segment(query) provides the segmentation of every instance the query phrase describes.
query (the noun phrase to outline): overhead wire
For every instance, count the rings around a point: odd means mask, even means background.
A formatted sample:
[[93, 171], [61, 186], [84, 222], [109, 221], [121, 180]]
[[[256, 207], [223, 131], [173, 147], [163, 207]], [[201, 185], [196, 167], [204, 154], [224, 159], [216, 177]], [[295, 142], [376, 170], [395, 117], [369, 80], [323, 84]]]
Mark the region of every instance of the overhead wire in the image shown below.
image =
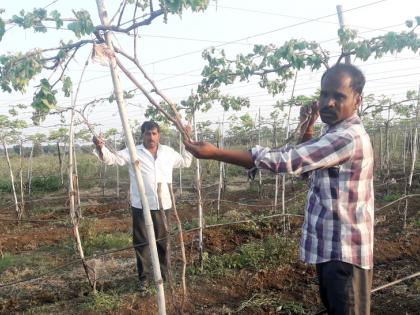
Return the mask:
[[[192, 86], [198, 83], [185, 83], [187, 84], [179, 85], [179, 86], [163, 88], [163, 90], [166, 90], [180, 88], [190, 86]], [[365, 7], [371, 5], [386, 1], [387, 0], [382, 0], [384, 1], [378, 1], [367, 4], [357, 7], [345, 10], [346, 11], [350, 11]], [[326, 17], [335, 15], [335, 13], [330, 15], [326, 16], [319, 17], [314, 19], [309, 19], [304, 22], [305, 23], [318, 20]], [[292, 24], [294, 25], [290, 25], [270, 31], [271, 32], [273, 32], [281, 30], [285, 28], [288, 28], [296, 26], [298, 24]], [[261, 34], [265, 34], [266, 32], [265, 33], [261, 33], [245, 37], [243, 37], [248, 39], [254, 37], [261, 36]], [[239, 40], [236, 40], [228, 42], [221, 44], [225, 45], [232, 42], [238, 41]], [[155, 64], [160, 61], [154, 61], [154, 62], [150, 64]], [[188, 73], [191, 71], [187, 71], [189, 72], [185, 72], [182, 74]], [[173, 76], [176, 77], [177, 75]]]

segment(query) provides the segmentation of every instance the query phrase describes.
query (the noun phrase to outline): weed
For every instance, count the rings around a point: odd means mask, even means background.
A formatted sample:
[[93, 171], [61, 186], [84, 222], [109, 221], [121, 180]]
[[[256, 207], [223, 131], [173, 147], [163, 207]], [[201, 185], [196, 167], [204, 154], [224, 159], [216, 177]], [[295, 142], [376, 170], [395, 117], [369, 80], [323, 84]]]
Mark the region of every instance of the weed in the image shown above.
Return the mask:
[[[14, 279], [18, 273], [22, 273], [28, 276], [34, 272], [38, 273], [42, 273], [51, 268], [52, 263], [50, 260], [46, 259], [44, 254], [40, 251], [35, 251], [37, 252], [25, 253], [17, 255], [13, 255], [12, 253], [6, 252], [3, 254], [3, 258], [0, 258], [0, 274], [3, 274], [2, 277], [3, 280], [8, 281]], [[7, 272], [10, 270], [12, 272]]]
[[295, 250], [295, 242], [285, 240], [285, 239], [277, 236], [273, 236], [264, 240], [247, 244], [240, 246], [234, 253], [228, 253], [218, 256], [209, 256], [208, 253], [204, 253], [203, 258], [203, 270], [193, 267], [189, 270], [191, 274], [201, 274], [212, 276], [223, 276], [230, 270], [248, 268], [256, 269], [256, 270], [280, 264], [294, 259], [293, 251]]
[[229, 219], [223, 216], [224, 217], [218, 217], [215, 215], [211, 215], [213, 216], [205, 216], [204, 221], [206, 225], [222, 224], [230, 222]]
[[288, 315], [303, 315], [307, 313], [303, 307], [295, 302], [291, 301], [284, 301], [278, 297], [275, 296], [275, 294], [270, 294], [266, 295], [262, 294], [256, 294], [250, 299], [241, 304], [237, 311], [237, 312], [241, 311], [245, 309], [252, 310], [265, 310], [269, 311], [274, 309], [276, 313]]
[[103, 314], [115, 310], [121, 303], [121, 297], [117, 293], [113, 292], [109, 293], [101, 292], [97, 292], [97, 294], [89, 296], [88, 300], [84, 303], [83, 307], [85, 310], [95, 312], [99, 314]]
[[89, 256], [96, 252], [127, 247], [131, 245], [132, 241], [131, 234], [127, 233], [122, 233], [118, 233], [108, 234], [100, 234], [93, 238], [88, 240], [83, 244], [85, 253], [88, 257]]
[[0, 191], [3, 192], [12, 192], [12, 188], [11, 181], [9, 180], [0, 180]]
[[34, 208], [33, 212], [39, 214], [45, 214], [52, 213], [56, 211], [56, 208], [50, 207], [40, 207], [35, 209]]
[[192, 218], [191, 221], [186, 220], [183, 224], [183, 230], [187, 230], [198, 227], [198, 219], [196, 218]]
[[15, 265], [14, 264], [14, 260], [13, 257], [10, 253], [6, 252], [2, 254], [4, 255], [3, 256], [0, 260], [0, 274], [2, 273], [11, 266]]
[[96, 227], [98, 222], [99, 221], [95, 218], [84, 218], [86, 219], [82, 220], [79, 226], [79, 232], [81, 236], [82, 242], [87, 242], [96, 238], [98, 234], [98, 231]]
[[52, 176], [41, 177], [37, 177], [33, 178], [32, 183], [32, 187], [33, 191], [39, 191], [48, 192], [57, 191], [61, 189], [62, 188], [61, 179], [59, 176], [50, 175]]
[[390, 195], [385, 195], [383, 198], [384, 201], [387, 202], [391, 202], [396, 200], [402, 197], [400, 196], [402, 195], [396, 194], [388, 194]]

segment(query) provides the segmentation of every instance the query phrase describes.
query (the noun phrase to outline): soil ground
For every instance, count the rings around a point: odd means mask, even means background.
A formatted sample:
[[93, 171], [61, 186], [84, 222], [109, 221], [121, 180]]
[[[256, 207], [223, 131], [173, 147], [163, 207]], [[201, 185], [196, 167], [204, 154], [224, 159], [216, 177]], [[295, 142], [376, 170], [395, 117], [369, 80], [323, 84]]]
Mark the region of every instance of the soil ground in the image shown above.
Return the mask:
[[[105, 254], [96, 251], [88, 257], [88, 264], [96, 270], [98, 295], [93, 295], [73, 245], [73, 230], [68, 218], [68, 207], [64, 194], [57, 193], [32, 203], [25, 218], [20, 224], [16, 224], [12, 207], [0, 208], [0, 255], [0, 314], [153, 314], [157, 314], [156, 296], [152, 286], [145, 296], [138, 289], [133, 251], [131, 247]], [[200, 270], [197, 230], [184, 233], [188, 268], [187, 278], [188, 294], [183, 310], [184, 314], [313, 314], [322, 309], [317, 290], [317, 283], [314, 268], [300, 262], [298, 256], [298, 245], [302, 217], [289, 217], [284, 223], [281, 217], [247, 223], [209, 227], [204, 232], [204, 259], [237, 253], [243, 245], [261, 242], [270, 237], [282, 236], [289, 254], [276, 263], [264, 262], [242, 268], [226, 268], [225, 272]], [[420, 264], [420, 230], [419, 197], [409, 198], [406, 229], [403, 229], [404, 201], [392, 205], [376, 213], [374, 258], [375, 256], [374, 288], [418, 272]], [[82, 240], [88, 242], [100, 235], [121, 235], [129, 239], [131, 228], [131, 216], [124, 198], [104, 198], [91, 190], [82, 199], [84, 220], [87, 224], [81, 225]], [[205, 223], [234, 222], [278, 213], [282, 209], [273, 210], [271, 195], [259, 195], [257, 189], [246, 182], [234, 185], [224, 193], [218, 221]], [[418, 314], [420, 302], [420, 278], [415, 278], [372, 294], [372, 314]], [[185, 231], [196, 226], [197, 209], [193, 192], [185, 192], [178, 199], [178, 209]], [[172, 298], [167, 284], [165, 290], [169, 314], [176, 314], [179, 308], [182, 291], [179, 286], [179, 275], [180, 265], [178, 240], [175, 236], [172, 241], [177, 284]], [[292, 213], [301, 214], [305, 195], [304, 189], [288, 186], [286, 193], [287, 207]], [[217, 211], [216, 186], [204, 190], [204, 210], [207, 218], [215, 218]], [[376, 207], [379, 208], [389, 202], [383, 187], [376, 190]], [[266, 191], [272, 190], [267, 183]]]

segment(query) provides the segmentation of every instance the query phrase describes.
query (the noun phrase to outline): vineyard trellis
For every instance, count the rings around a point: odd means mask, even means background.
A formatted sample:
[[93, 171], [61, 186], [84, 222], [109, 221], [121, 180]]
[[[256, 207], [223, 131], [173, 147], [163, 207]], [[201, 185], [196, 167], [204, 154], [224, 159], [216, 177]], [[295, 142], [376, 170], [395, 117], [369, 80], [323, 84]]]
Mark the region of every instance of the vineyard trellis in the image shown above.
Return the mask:
[[[150, 15], [139, 23], [136, 19], [138, 7], [136, 2], [131, 26], [125, 28], [120, 24], [124, 13], [131, 1], [123, 1], [111, 21], [118, 19], [117, 25], [109, 25], [102, 2], [97, 0], [98, 11], [102, 19], [101, 25], [94, 26], [87, 11], [77, 11], [69, 27], [79, 39], [84, 36], [92, 36], [74, 43], [64, 44], [57, 48], [58, 54], [48, 58], [42, 54], [50, 48], [21, 56], [7, 55], [2, 60], [2, 87], [4, 91], [23, 90], [32, 78], [40, 75], [41, 69], [46, 69], [61, 66], [62, 70], [58, 81], [42, 79], [32, 104], [36, 111], [33, 118], [39, 123], [45, 115], [56, 107], [55, 88], [57, 83], [63, 84], [63, 89], [67, 94], [71, 85], [70, 78], [65, 76], [65, 71], [78, 50], [88, 44], [92, 44], [96, 59], [109, 63], [115, 86], [114, 97], [119, 106], [128, 146], [133, 147], [134, 141], [124, 111], [124, 104], [131, 94], [121, 89], [116, 71], [117, 67], [142, 91], [159, 112], [174, 124], [180, 133], [168, 138], [173, 144], [185, 134], [178, 111], [180, 107], [170, 100], [146, 73], [137, 58], [137, 42], [133, 41], [134, 58], [119, 48], [112, 38], [112, 32], [127, 33], [132, 30], [137, 38], [138, 27], [149, 24], [158, 16], [167, 17], [168, 13], [180, 13], [189, 6], [198, 11], [205, 9], [209, 1], [187, 2], [177, 6], [171, 1], [161, 1], [163, 7], [155, 11], [150, 0], [149, 5]], [[208, 64], [204, 69], [202, 82], [186, 101], [181, 102], [188, 117], [215, 105], [222, 105], [224, 109], [240, 109], [250, 105], [246, 98], [230, 97], [222, 94], [219, 86], [232, 84], [236, 79], [241, 81], [256, 77], [261, 85], [275, 96], [285, 91], [286, 83], [294, 77], [296, 82], [298, 71], [307, 68], [314, 70], [327, 65], [332, 57], [316, 43], [292, 40], [281, 46], [256, 46], [251, 54], [238, 56], [239, 63], [228, 59], [225, 54], [214, 49], [208, 50], [203, 54]], [[394, 181], [392, 177], [401, 156], [404, 177], [407, 181], [403, 196], [376, 210], [381, 210], [401, 201], [405, 201], [404, 216], [404, 230], [407, 226], [408, 199], [419, 196], [413, 190], [413, 177], [415, 173], [418, 147], [418, 125], [419, 91], [408, 101], [418, 101], [414, 117], [406, 117], [408, 121], [412, 120], [411, 125], [393, 119], [404, 116], [397, 111], [397, 104], [388, 99], [386, 119], [381, 116], [385, 105], [379, 102], [376, 114], [380, 122], [371, 129], [374, 145], [379, 142], [379, 166], [382, 184], [386, 186], [386, 196], [390, 195]], [[340, 43], [344, 52], [339, 58], [353, 56], [365, 61], [372, 56], [379, 57], [390, 52], [399, 51], [405, 48], [417, 51], [419, 41], [414, 31], [420, 22], [417, 18], [408, 28], [408, 32], [393, 34], [396, 44], [390, 45], [389, 34], [367, 40], [357, 41], [355, 32], [344, 28], [340, 29]], [[27, 183], [29, 199], [25, 201], [23, 172], [24, 150], [22, 138], [7, 142], [2, 135], [3, 149], [9, 167], [15, 210], [18, 219], [0, 218], [4, 222], [41, 222], [45, 221], [24, 219], [24, 206], [35, 205], [37, 200], [32, 199], [33, 181], [40, 177], [33, 175], [33, 165], [34, 139], [29, 155]], [[61, 186], [68, 188], [71, 220], [77, 236], [77, 221], [83, 217], [75, 212], [81, 208], [79, 191], [82, 184], [76, 184], [74, 179], [90, 181], [94, 178], [81, 179], [83, 172], [73, 175], [73, 168], [76, 164], [76, 149], [73, 144], [74, 132], [73, 117], [68, 130], [61, 128], [50, 134], [49, 141], [56, 141], [56, 147]], [[184, 232], [199, 231], [198, 242], [199, 254], [202, 265], [204, 242], [203, 232], [207, 229], [224, 226], [224, 223], [209, 225], [205, 224], [203, 203], [213, 200], [206, 196], [206, 190], [202, 186], [204, 169], [197, 160], [196, 181], [199, 228]], [[272, 140], [275, 144], [280, 139], [289, 139], [292, 106], [299, 104], [299, 97], [294, 97], [294, 88], [288, 105], [287, 124], [282, 128], [275, 114], [271, 117], [273, 122], [268, 130], [271, 135], [265, 137], [266, 141]], [[249, 143], [258, 133], [258, 143], [264, 138], [260, 114], [257, 130], [255, 121], [252, 132], [244, 133], [242, 129], [220, 140], [221, 146], [232, 144], [243, 138]], [[220, 163], [219, 170], [219, 186], [217, 200], [217, 215], [223, 202], [244, 206], [264, 208], [266, 204], [254, 205], [221, 199], [222, 185], [225, 190], [227, 185], [222, 180], [228, 172]], [[26, 25], [23, 17], [5, 21], [26, 28], [31, 26], [40, 28], [52, 19], [36, 10], [30, 13], [37, 16], [33, 25]], [[131, 61], [153, 87], [153, 92], [148, 92], [119, 58], [120, 55]], [[15, 187], [13, 166], [10, 161], [8, 143], [19, 143], [18, 168], [20, 183]], [[165, 314], [165, 303], [164, 290], [158, 264], [154, 269], [158, 293], [159, 314]], [[282, 213], [268, 216], [267, 220], [276, 217], [283, 218], [285, 232], [285, 218], [298, 215], [287, 212], [285, 195], [287, 180], [282, 175]], [[76, 236], [76, 243], [90, 283], [94, 289], [98, 278], [92, 273], [93, 269], [86, 265], [80, 238]], [[18, 135], [24, 126], [22, 122], [2, 116], [0, 122]], [[22, 61], [33, 63], [33, 72], [24, 77], [21, 82], [17, 79]], [[183, 250], [183, 299], [186, 299], [186, 267], [185, 250]], [[267, 205], [277, 210], [279, 177], [276, 177], [273, 204]], [[107, 199], [105, 195], [107, 171], [101, 174], [102, 184], [102, 198]], [[120, 173], [116, 167], [116, 196], [120, 197]], [[179, 171], [179, 190], [190, 190], [181, 183], [187, 176]], [[393, 128], [404, 131], [403, 136], [389, 137]], [[259, 219], [247, 219], [229, 223], [234, 224], [254, 222]], [[152, 226], [149, 222], [151, 246], [155, 245]], [[164, 101], [163, 105], [152, 97], [151, 93], [157, 94]], [[264, 190], [261, 172], [259, 178], [259, 190]], [[54, 21], [58, 24], [66, 20], [55, 15]], [[68, 173], [63, 173], [66, 158], [68, 162]], [[267, 74], [276, 74], [278, 79], [270, 80]], [[72, 102], [71, 118], [74, 113], [76, 98]], [[178, 220], [178, 235], [182, 238], [181, 225]], [[137, 185], [141, 187], [141, 176], [137, 173]], [[68, 223], [64, 221], [45, 220], [50, 223]], [[399, 157], [395, 158], [395, 149], [401, 149]], [[257, 63], [259, 59], [271, 60], [267, 63]], [[219, 128], [223, 137], [224, 120]], [[5, 31], [0, 26], [0, 40]], [[411, 167], [406, 175], [406, 162]], [[151, 220], [145, 210], [146, 222]], [[114, 132], [114, 147], [118, 146]], [[209, 136], [200, 131], [200, 137]], [[66, 174], [68, 184], [64, 185]], [[199, 130], [195, 127], [196, 138]], [[16, 188], [20, 194], [19, 202]], [[95, 279], [91, 282], [90, 274]], [[244, 124], [250, 120], [243, 119]], [[397, 144], [402, 142], [402, 148]]]

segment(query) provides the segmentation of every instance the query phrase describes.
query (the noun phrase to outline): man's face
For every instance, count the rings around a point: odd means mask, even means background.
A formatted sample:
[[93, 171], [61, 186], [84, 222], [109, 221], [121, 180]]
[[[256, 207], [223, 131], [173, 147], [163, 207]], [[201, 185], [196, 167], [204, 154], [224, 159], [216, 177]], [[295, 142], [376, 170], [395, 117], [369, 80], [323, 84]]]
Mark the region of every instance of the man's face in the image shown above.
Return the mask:
[[147, 130], [144, 131], [143, 136], [143, 144], [146, 149], [154, 149], [158, 147], [160, 139], [160, 134], [156, 127], [151, 129]]
[[334, 125], [348, 118], [353, 115], [361, 101], [361, 95], [351, 88], [351, 78], [347, 73], [333, 72], [331, 73], [327, 73], [321, 82], [321, 91], [319, 100], [321, 121], [329, 125]]

